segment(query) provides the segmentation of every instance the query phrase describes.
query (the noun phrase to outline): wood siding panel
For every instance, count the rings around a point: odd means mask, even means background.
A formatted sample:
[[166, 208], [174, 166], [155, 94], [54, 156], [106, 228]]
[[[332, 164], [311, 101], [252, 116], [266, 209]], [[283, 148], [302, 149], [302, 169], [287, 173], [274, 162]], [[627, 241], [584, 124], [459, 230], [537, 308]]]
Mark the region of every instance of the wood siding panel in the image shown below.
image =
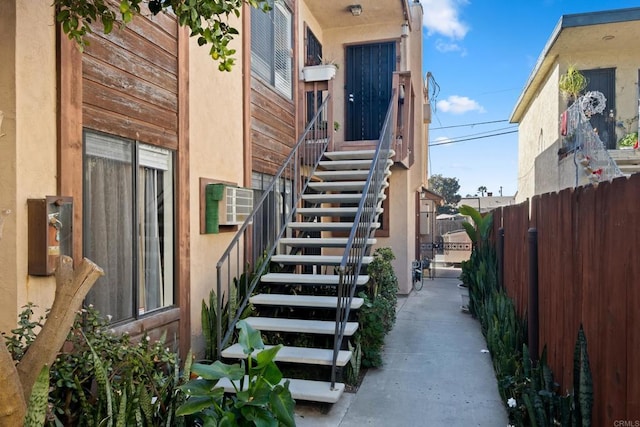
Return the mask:
[[132, 52], [117, 48], [112, 44], [103, 39], [100, 39], [86, 47], [83, 57], [84, 61], [88, 57], [97, 58], [117, 69], [122, 71], [122, 77], [133, 76], [140, 80], [147, 82], [172, 93], [177, 93], [177, 79], [176, 74], [160, 69], [151, 62], [142, 60]]
[[[175, 77], [164, 73], [162, 85], [153, 84], [128, 71], [115, 67], [110, 64], [87, 55], [85, 59], [86, 68], [85, 69], [84, 77], [110, 90], [125, 92], [129, 96], [136, 99], [140, 103], [153, 105], [167, 111], [177, 112], [177, 103], [175, 87]], [[172, 90], [165, 89], [172, 88]]]
[[[136, 19], [137, 23], [131, 28], [105, 35], [96, 32], [90, 36], [90, 43], [83, 58], [83, 119], [85, 127], [163, 147], [174, 149], [178, 148], [178, 125], [177, 38], [170, 34], [177, 34], [177, 23], [165, 17], [157, 22], [151, 22], [146, 18]], [[157, 25], [161, 22], [168, 27], [164, 29]], [[174, 49], [170, 53], [167, 49]]]
[[94, 107], [124, 115], [134, 120], [144, 122], [164, 130], [168, 133], [176, 134], [177, 126], [177, 116], [176, 112], [166, 110], [158, 106], [142, 101], [120, 91], [102, 86], [90, 80], [85, 79], [83, 86], [84, 87], [85, 105]]
[[275, 174], [289, 154], [297, 139], [295, 133], [295, 109], [292, 101], [288, 100], [277, 94], [273, 90], [254, 78], [252, 78], [251, 89], [251, 120], [252, 170], [271, 175]]
[[[532, 202], [532, 215], [538, 230], [539, 328], [540, 346], [547, 346], [548, 361], [563, 394], [572, 389], [574, 344], [580, 324], [584, 327], [588, 343], [588, 352], [594, 385], [594, 398], [593, 425], [613, 425], [616, 420], [640, 420], [640, 368], [637, 362], [640, 346], [640, 265], [636, 255], [640, 247], [640, 173], [628, 178], [621, 178], [591, 186], [535, 197]], [[519, 308], [521, 299], [528, 291], [528, 281], [517, 271], [522, 269], [521, 259], [527, 256], [528, 246], [507, 239], [509, 230], [522, 230], [522, 205], [503, 207], [502, 214], [505, 231], [505, 278], [507, 291]]]
[[120, 136], [125, 138], [136, 139], [152, 145], [162, 146], [166, 148], [174, 150], [178, 148], [178, 143], [177, 136], [157, 127], [141, 121], [137, 121], [120, 114], [86, 105], [83, 108], [83, 125], [87, 128]]
[[[118, 330], [130, 332], [131, 337], [138, 337], [145, 331], [153, 340], [165, 333], [171, 346], [178, 339], [183, 358], [190, 347], [190, 293], [189, 254], [190, 239], [189, 216], [188, 70], [188, 33], [178, 29], [175, 19], [168, 14], [150, 18], [138, 17], [124, 30], [116, 30], [108, 35], [102, 34], [99, 29], [88, 37], [90, 43], [81, 58], [82, 84], [77, 86], [82, 92], [82, 127], [92, 129], [171, 149], [176, 151], [176, 235], [176, 274], [177, 306], [144, 317], [122, 326]], [[81, 158], [74, 167], [82, 174]]]
[[[131, 29], [127, 28], [119, 31], [113, 31], [109, 34], [104, 34], [98, 30], [87, 37], [90, 43], [103, 43], [108, 42], [126, 51], [131, 52], [138, 56], [140, 61], [145, 61], [173, 74], [177, 76], [177, 65], [175, 52], [172, 54], [156, 44], [136, 33]], [[141, 17], [137, 20], [143, 21], [145, 18]]]

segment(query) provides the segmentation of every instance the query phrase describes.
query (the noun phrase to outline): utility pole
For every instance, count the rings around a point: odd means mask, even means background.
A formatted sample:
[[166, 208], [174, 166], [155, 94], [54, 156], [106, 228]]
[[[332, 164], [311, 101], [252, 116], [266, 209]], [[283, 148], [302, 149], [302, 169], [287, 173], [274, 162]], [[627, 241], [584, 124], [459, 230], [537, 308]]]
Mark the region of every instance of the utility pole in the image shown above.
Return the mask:
[[504, 187], [500, 186], [500, 189], [499, 192], [501, 198], [503, 196], [502, 189]]

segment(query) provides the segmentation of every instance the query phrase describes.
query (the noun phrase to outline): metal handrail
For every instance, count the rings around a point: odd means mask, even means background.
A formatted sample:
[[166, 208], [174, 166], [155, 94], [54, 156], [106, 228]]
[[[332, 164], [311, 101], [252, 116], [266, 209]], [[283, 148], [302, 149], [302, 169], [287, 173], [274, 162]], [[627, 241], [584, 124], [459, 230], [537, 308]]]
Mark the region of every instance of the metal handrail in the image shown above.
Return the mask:
[[[319, 119], [328, 117], [328, 108], [331, 95], [327, 94], [324, 100], [272, 180], [254, 206], [253, 210], [241, 226], [216, 265], [217, 295], [217, 322], [216, 339], [218, 358], [220, 358], [223, 347], [227, 345], [233, 336], [236, 324], [248, 304], [251, 295], [268, 265], [268, 261], [275, 252], [279, 241], [287, 229], [286, 225], [291, 219], [316, 167], [323, 156], [333, 137], [333, 129]], [[223, 316], [229, 319], [226, 331], [222, 330]], [[225, 307], [225, 291], [227, 291], [227, 303]]]
[[367, 242], [376, 229], [372, 226], [378, 215], [378, 209], [382, 201], [380, 195], [386, 182], [387, 161], [390, 159], [391, 145], [393, 138], [392, 120], [395, 116], [396, 96], [396, 89], [394, 88], [382, 128], [378, 145], [376, 149], [358, 208], [339, 269], [339, 279], [337, 299], [336, 320], [331, 378], [331, 388], [335, 387], [337, 372], [337, 360], [344, 336], [345, 330], [349, 317], [351, 305], [356, 289], [357, 279], [361, 271], [363, 258], [366, 254], [367, 248]]

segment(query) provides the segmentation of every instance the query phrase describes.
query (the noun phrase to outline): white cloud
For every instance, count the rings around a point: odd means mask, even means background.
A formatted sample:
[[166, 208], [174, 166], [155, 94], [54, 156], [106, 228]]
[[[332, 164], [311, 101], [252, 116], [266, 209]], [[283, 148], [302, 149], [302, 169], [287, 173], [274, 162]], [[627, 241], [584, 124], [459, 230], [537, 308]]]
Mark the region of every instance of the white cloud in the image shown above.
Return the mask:
[[467, 112], [474, 111], [481, 113], [485, 113], [485, 110], [478, 102], [467, 97], [455, 95], [451, 95], [445, 100], [441, 100], [437, 102], [437, 110], [447, 113], [448, 112], [455, 114], [463, 114]]
[[438, 39], [435, 43], [435, 46], [437, 50], [443, 53], [454, 52], [460, 52], [462, 56], [466, 56], [466, 50], [458, 44], [454, 42], [448, 42], [442, 39]]
[[427, 30], [427, 35], [439, 34], [455, 40], [460, 40], [464, 38], [469, 30], [469, 26], [459, 18], [459, 13], [461, 8], [469, 3], [468, 0], [421, 0], [424, 8], [424, 15], [423, 22]]

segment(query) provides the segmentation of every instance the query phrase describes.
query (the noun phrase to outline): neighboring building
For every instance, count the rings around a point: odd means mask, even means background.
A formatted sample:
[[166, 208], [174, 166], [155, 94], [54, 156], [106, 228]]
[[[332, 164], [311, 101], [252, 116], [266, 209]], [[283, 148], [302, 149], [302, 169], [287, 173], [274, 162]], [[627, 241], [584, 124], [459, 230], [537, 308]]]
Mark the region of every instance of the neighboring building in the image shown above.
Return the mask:
[[569, 143], [561, 128], [561, 116], [567, 108], [567, 101], [559, 91], [559, 79], [570, 66], [575, 66], [589, 80], [585, 91], [601, 91], [606, 98], [606, 107], [603, 113], [591, 116], [589, 122], [606, 147], [609, 155], [617, 162], [622, 172], [628, 174], [639, 170], [640, 156], [637, 150], [618, 150], [616, 144], [625, 134], [637, 131], [638, 123], [638, 92], [639, 70], [637, 59], [640, 53], [640, 46], [637, 41], [640, 34], [640, 7], [617, 10], [567, 15], [561, 17], [543, 50], [512, 113], [510, 121], [519, 124], [519, 174], [516, 201], [520, 202], [535, 195], [593, 182], [590, 178], [590, 170], [579, 164], [580, 159], [575, 159], [571, 149], [567, 150]]
[[458, 204], [458, 208], [463, 205], [467, 205], [472, 207], [482, 213], [488, 212], [496, 208], [510, 205], [515, 204], [515, 200], [516, 196], [490, 196], [488, 195], [484, 197], [466, 197], [462, 198]]
[[[51, 306], [55, 282], [52, 276], [29, 275], [29, 231], [27, 200], [53, 195], [73, 197], [73, 228], [65, 244], [75, 258], [88, 257], [104, 268], [106, 275], [97, 282], [87, 299], [105, 314], [112, 315], [117, 329], [138, 336], [144, 332], [178, 341], [182, 351], [202, 352], [201, 303], [215, 285], [215, 264], [227, 247], [238, 225], [221, 226], [217, 235], [205, 232], [205, 185], [214, 182], [253, 189], [256, 200], [303, 133], [313, 111], [310, 94], [324, 92], [332, 95], [327, 118], [333, 151], [360, 150], [375, 147], [390, 100], [395, 99], [392, 148], [395, 152], [375, 246], [392, 246], [401, 294], [410, 292], [409, 266], [419, 256], [418, 231], [419, 193], [427, 177], [422, 98], [422, 6], [415, 0], [362, 0], [356, 9], [338, 0], [276, 1], [268, 15], [245, 6], [237, 25], [241, 34], [234, 42], [238, 60], [232, 73], [219, 72], [215, 63], [171, 16], [137, 17], [125, 30], [91, 34], [83, 54], [58, 31], [50, 1], [0, 2], [0, 57], [0, 111], [5, 118], [0, 124], [0, 213], [5, 222], [0, 247], [0, 292], [0, 331], [14, 328], [20, 307], [31, 301], [44, 308]], [[323, 82], [304, 82], [303, 67], [317, 64], [320, 58], [339, 64], [335, 77]], [[282, 194], [293, 190], [284, 181]]]

